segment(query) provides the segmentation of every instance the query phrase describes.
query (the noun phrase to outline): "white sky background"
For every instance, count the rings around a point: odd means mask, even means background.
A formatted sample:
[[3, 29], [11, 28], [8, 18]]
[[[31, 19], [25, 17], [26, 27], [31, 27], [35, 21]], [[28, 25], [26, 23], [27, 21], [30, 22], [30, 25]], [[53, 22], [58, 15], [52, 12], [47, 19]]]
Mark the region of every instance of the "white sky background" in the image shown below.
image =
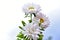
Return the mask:
[[[49, 16], [50, 19], [50, 18], [53, 25], [53, 22], [55, 22], [56, 21], [57, 24], [57, 21], [55, 19], [57, 19], [59, 21], [60, 19], [59, 16], [60, 16], [60, 0], [0, 0], [0, 40], [16, 40], [15, 38], [16, 38], [16, 36], [19, 31], [18, 26], [20, 25], [20, 22], [21, 20], [25, 20], [26, 21], [26, 19], [24, 19], [24, 12], [22, 11], [22, 8], [24, 4], [27, 4], [27, 3], [34, 3], [40, 5], [43, 13], [46, 14], [47, 16]], [[51, 30], [51, 29], [49, 30], [51, 32], [50, 30]], [[59, 12], [57, 13], [57, 12]], [[54, 21], [52, 22], [52, 21]], [[52, 32], [54, 32], [52, 31]], [[58, 40], [58, 38], [57, 39]], [[56, 11], [56, 12], [55, 12]], [[57, 16], [56, 16], [57, 15]], [[53, 29], [52, 29], [53, 30]], [[46, 32], [47, 32], [47, 31]], [[60, 36], [59, 36], [60, 37]]]

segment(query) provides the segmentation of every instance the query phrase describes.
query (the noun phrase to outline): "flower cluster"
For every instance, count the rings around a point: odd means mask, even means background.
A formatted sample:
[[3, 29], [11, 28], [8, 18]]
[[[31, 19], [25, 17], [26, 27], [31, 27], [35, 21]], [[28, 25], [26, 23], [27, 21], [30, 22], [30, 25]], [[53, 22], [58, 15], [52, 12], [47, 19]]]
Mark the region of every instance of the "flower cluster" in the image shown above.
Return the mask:
[[22, 20], [23, 27], [19, 26], [19, 27], [21, 30], [19, 34], [17, 36], [17, 40], [43, 40], [43, 36], [42, 32], [47, 28], [50, 22], [49, 21], [48, 16], [47, 18], [45, 14], [44, 16], [44, 14], [40, 12], [41, 10], [40, 6], [35, 4], [26, 4], [28, 5], [24, 5], [23, 10], [25, 13], [25, 17], [29, 17], [31, 19], [27, 20], [30, 22], [27, 24], [23, 21]]

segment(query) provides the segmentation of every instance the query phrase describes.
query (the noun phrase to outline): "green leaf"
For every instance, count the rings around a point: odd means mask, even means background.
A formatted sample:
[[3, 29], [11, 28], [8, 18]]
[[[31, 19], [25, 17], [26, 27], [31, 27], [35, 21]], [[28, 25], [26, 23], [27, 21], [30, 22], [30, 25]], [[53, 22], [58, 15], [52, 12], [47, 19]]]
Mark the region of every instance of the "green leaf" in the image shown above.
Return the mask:
[[21, 21], [24, 27], [25, 25], [27, 24], [23, 21]]
[[21, 28], [23, 27], [19, 26], [20, 29], [23, 29]]
[[17, 40], [21, 40], [21, 38], [17, 38]]
[[45, 31], [44, 29], [45, 28], [41, 26], [41, 24], [40, 22], [39, 25], [41, 27], [40, 30]]
[[42, 28], [39, 30], [45, 31], [44, 28]]
[[41, 29], [39, 30], [46, 31], [43, 29], [45, 28], [41, 26]]
[[17, 36], [18, 37], [17, 40], [23, 40], [21, 39], [25, 40], [29, 40], [28, 37], [24, 36], [24, 33], [23, 35], [21, 31]]
[[20, 26], [18, 27], [22, 30], [25, 30]]
[[32, 20], [28, 20], [30, 24], [32, 21]]
[[19, 38], [23, 38], [24, 36], [21, 31], [17, 36]]
[[38, 36], [39, 36], [38, 40], [43, 40], [43, 34], [39, 34]]
[[25, 38], [23, 39], [25, 40], [29, 40], [29, 38], [27, 37]]

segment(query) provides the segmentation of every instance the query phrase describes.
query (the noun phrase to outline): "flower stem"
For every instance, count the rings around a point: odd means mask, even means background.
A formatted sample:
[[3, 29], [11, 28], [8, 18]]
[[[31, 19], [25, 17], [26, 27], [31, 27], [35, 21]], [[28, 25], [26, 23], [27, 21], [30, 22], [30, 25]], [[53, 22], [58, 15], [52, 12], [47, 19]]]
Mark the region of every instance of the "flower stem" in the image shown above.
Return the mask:
[[31, 22], [32, 20], [32, 13], [31, 15]]

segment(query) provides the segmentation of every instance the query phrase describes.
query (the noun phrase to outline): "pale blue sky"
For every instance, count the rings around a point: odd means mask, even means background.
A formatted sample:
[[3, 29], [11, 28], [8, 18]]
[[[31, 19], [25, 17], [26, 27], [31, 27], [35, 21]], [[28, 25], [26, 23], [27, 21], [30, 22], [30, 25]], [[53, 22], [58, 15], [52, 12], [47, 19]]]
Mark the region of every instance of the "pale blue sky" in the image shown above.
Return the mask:
[[51, 36], [52, 36], [52, 39], [55, 40], [60, 40], [60, 8], [58, 8], [50, 12], [52, 14], [49, 14], [50, 19], [51, 21], [49, 22], [51, 22], [49, 27], [48, 27], [44, 33], [45, 33], [45, 38]]

